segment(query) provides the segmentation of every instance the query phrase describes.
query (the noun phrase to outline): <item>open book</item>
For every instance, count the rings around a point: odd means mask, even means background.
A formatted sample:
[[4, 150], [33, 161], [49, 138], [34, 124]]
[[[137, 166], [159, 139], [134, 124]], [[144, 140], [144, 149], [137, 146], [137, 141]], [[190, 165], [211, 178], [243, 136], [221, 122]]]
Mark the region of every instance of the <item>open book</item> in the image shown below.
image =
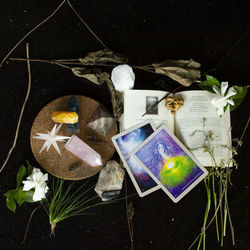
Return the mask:
[[124, 113], [120, 123], [122, 130], [125, 130], [149, 118], [153, 119], [157, 127], [163, 124], [165, 124], [193, 154], [204, 166], [213, 166], [214, 164], [212, 159], [208, 152], [204, 152], [204, 146], [205, 137], [204, 133], [208, 134], [210, 130], [215, 139], [210, 141], [210, 143], [214, 148], [214, 154], [216, 163], [219, 164], [223, 161], [226, 165], [232, 156], [231, 145], [230, 116], [229, 107], [222, 117], [217, 115], [215, 107], [211, 103], [211, 99], [216, 96], [209, 92], [200, 90], [194, 91], [184, 91], [174, 94], [184, 99], [184, 104], [175, 114], [171, 114], [170, 110], [165, 107], [165, 99], [161, 102], [146, 115], [142, 116], [152, 105], [166, 95], [167, 92], [163, 91], [147, 90], [129, 90], [124, 92]]

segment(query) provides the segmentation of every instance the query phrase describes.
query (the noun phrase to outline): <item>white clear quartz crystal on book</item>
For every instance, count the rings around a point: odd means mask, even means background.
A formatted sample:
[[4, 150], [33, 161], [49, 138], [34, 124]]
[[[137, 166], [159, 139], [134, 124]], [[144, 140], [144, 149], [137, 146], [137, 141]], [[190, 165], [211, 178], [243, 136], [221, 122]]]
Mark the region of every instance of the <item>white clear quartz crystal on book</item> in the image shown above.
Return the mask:
[[98, 153], [83, 141], [75, 135], [73, 135], [69, 140], [65, 146], [66, 149], [93, 167], [102, 165], [102, 162], [100, 154]]

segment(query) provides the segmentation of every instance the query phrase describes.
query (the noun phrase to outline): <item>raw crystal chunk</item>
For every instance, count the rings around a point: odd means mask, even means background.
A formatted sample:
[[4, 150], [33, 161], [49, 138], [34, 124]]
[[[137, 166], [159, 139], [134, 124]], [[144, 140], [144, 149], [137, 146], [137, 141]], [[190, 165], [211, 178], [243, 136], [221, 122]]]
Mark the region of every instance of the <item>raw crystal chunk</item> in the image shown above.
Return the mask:
[[66, 142], [65, 148], [72, 153], [90, 165], [94, 167], [97, 166], [101, 166], [102, 164], [102, 162], [100, 154], [98, 153], [84, 142], [79, 138], [75, 135], [74, 135], [72, 136], [71, 136], [67, 143]]
[[116, 90], [120, 92], [124, 92], [125, 91], [133, 88], [134, 87], [135, 75], [133, 71], [132, 67], [126, 64], [121, 64], [123, 65], [119, 65], [114, 68], [111, 73], [111, 79], [113, 83]]
[[64, 111], [56, 111], [52, 113], [52, 118], [54, 122], [59, 123], [66, 123], [73, 124], [78, 122], [78, 114], [76, 112]]
[[100, 107], [99, 107], [91, 118], [87, 124], [87, 126], [88, 126], [93, 129], [99, 133], [104, 136], [107, 136], [110, 131], [114, 125], [115, 121], [115, 118], [107, 111]]
[[102, 199], [102, 201], [105, 201], [113, 199], [118, 197], [122, 188], [122, 184], [124, 179], [125, 172], [123, 168], [116, 161], [112, 160], [107, 162], [106, 166], [101, 170], [98, 181], [96, 185], [95, 190], [97, 193]]

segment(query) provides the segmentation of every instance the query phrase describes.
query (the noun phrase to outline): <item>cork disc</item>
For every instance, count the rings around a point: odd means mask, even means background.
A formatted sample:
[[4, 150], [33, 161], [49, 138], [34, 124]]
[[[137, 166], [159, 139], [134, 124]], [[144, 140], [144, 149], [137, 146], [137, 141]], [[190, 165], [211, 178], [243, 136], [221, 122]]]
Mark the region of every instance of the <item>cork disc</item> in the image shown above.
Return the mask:
[[[111, 137], [117, 133], [117, 127], [116, 122], [114, 122], [107, 136], [103, 136], [95, 130], [86, 125], [94, 115], [99, 107], [107, 112], [108, 112], [104, 106], [95, 100], [84, 96], [74, 95], [78, 98], [79, 104], [79, 120], [80, 132], [75, 134], [77, 136], [97, 152], [101, 155], [103, 165], [98, 167], [92, 167], [70, 152], [64, 149], [65, 143], [67, 142], [56, 142], [61, 152], [60, 156], [52, 145], [47, 152], [46, 148], [43, 152], [39, 153], [45, 141], [32, 138], [38, 133], [47, 133], [51, 131], [55, 124], [55, 123], [51, 118], [52, 112], [57, 111], [63, 111], [67, 110], [68, 100], [73, 96], [63, 96], [47, 104], [38, 114], [33, 123], [30, 135], [31, 148], [34, 155], [39, 164], [49, 173], [60, 178], [70, 180], [78, 180], [87, 178], [94, 175], [100, 171], [106, 163], [112, 157], [115, 150], [111, 140]], [[66, 132], [66, 124], [63, 124], [57, 135], [71, 136], [74, 134]], [[89, 138], [95, 138], [95, 141], [87, 139]]]

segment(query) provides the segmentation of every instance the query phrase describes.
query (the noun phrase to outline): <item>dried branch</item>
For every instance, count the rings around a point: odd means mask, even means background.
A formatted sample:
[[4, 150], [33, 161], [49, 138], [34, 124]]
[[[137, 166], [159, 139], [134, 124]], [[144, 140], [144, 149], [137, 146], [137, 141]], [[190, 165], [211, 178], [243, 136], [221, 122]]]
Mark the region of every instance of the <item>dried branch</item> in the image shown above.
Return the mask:
[[163, 100], [171, 94], [172, 94], [176, 93], [179, 89], [183, 87], [184, 86], [180, 86], [178, 87], [171, 92], [168, 93], [158, 101], [149, 108], [142, 116], [142, 117], [147, 114], [155, 107]]
[[24, 244], [27, 237], [28, 232], [32, 218], [35, 212], [40, 208], [42, 204], [41, 204], [35, 208], [32, 212], [29, 219], [26, 229], [24, 237], [22, 242], [20, 243], [23, 244]]
[[7, 54], [1, 62], [0, 65], [1, 68], [3, 64], [13, 51], [22, 43], [25, 38], [26, 38], [37, 29], [42, 25], [45, 23], [54, 16], [63, 5], [66, 1], [67, 0], [63, 0], [59, 5], [52, 13], [53, 14], [51, 14], [40, 23], [37, 25], [32, 29], [24, 36], [20, 39], [17, 43]]
[[17, 140], [19, 132], [19, 130], [21, 122], [25, 107], [29, 97], [31, 86], [31, 72], [29, 58], [29, 45], [27, 42], [26, 47], [27, 62], [28, 74], [28, 86], [26, 96], [23, 104], [22, 107], [19, 118], [16, 130], [14, 141], [12, 146], [8, 153], [7, 157], [0, 169], [0, 173], [2, 172], [10, 157], [10, 156], [16, 145]]
[[132, 219], [134, 215], [134, 210], [132, 206], [132, 203], [129, 203], [128, 205], [127, 192], [127, 187], [126, 174], [125, 177], [125, 198], [126, 210], [128, 226], [129, 230], [129, 234], [131, 243], [131, 248], [129, 249], [133, 250], [134, 248], [134, 235], [133, 224]]
[[109, 48], [102, 42], [102, 41], [93, 31], [89, 26], [82, 18], [77, 12], [70, 2], [70, 0], [67, 0], [67, 2], [70, 7], [76, 15], [85, 26], [94, 37], [107, 49]]
[[41, 22], [33, 28], [19, 40], [15, 46], [10, 50], [1, 62], [0, 65], [0, 67], [2, 67], [4, 62], [5, 62], [10, 55], [25, 39], [32, 33], [41, 26], [52, 18], [66, 2], [76, 15], [81, 21], [93, 36], [107, 49], [109, 49], [93, 31], [88, 25], [81, 17], [72, 5], [69, 0], [63, 0], [53, 12]]

